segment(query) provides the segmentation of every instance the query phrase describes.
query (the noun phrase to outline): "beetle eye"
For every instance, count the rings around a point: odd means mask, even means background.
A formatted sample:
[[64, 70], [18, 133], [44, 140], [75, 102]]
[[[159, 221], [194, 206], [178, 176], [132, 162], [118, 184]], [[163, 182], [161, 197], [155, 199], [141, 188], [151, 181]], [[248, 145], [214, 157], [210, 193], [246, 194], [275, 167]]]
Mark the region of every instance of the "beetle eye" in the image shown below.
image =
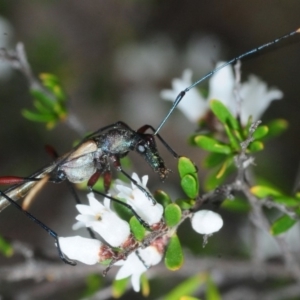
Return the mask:
[[145, 152], [145, 147], [142, 145], [138, 145], [137, 150], [138, 152], [143, 153]]

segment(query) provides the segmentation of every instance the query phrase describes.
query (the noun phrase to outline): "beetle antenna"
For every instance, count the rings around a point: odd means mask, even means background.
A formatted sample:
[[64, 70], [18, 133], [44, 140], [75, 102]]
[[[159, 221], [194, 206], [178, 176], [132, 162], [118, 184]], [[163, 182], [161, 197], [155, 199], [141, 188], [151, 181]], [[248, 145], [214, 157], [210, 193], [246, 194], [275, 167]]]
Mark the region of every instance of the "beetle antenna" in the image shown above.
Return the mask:
[[228, 61], [223, 64], [207, 74], [203, 77], [179, 93], [174, 102], [173, 105], [168, 113], [156, 130], [154, 134], [155, 135], [157, 135], [160, 130], [163, 126], [174, 110], [180, 102], [184, 97], [187, 92], [219, 71], [225, 67], [234, 63], [239, 60], [256, 53], [262, 50], [263, 49], [273, 45], [298, 33], [300, 33], [300, 28], [298, 28], [298, 29], [267, 43], [264, 44], [251, 50], [244, 53]]

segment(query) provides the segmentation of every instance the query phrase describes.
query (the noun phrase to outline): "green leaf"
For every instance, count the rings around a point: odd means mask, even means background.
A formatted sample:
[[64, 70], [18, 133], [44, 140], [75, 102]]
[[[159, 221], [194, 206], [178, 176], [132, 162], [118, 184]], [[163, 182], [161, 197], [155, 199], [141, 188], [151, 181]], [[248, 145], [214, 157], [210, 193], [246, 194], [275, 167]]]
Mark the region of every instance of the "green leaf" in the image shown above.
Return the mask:
[[175, 226], [180, 222], [182, 214], [180, 207], [176, 204], [170, 204], [165, 208], [164, 215], [167, 226], [171, 227]]
[[216, 175], [216, 178], [219, 179], [223, 177], [226, 173], [226, 170], [231, 166], [233, 159], [233, 157], [228, 157], [230, 158], [224, 161], [226, 162], [224, 162]]
[[252, 141], [254, 142], [250, 143], [249, 148], [250, 152], [256, 152], [260, 151], [264, 149], [264, 144], [260, 141]]
[[199, 273], [185, 280], [179, 284], [175, 285], [175, 288], [165, 296], [164, 295], [164, 300], [185, 299], [191, 299], [186, 295], [190, 295], [193, 294], [205, 283], [206, 283], [207, 278], [207, 274], [205, 273]]
[[114, 280], [112, 286], [112, 294], [114, 298], [120, 298], [126, 291], [126, 289], [130, 279], [130, 277], [125, 278], [120, 280]]
[[166, 252], [164, 261], [166, 266], [169, 270], [175, 271], [179, 269], [180, 269], [183, 264], [184, 260], [183, 259], [183, 255], [181, 245], [178, 237], [175, 233], [170, 239]]
[[133, 216], [130, 220], [130, 227], [131, 231], [136, 239], [139, 241], [142, 241], [145, 236], [146, 230], [141, 224], [135, 216]]
[[205, 189], [208, 191], [212, 190], [221, 185], [228, 176], [234, 171], [235, 171], [235, 167], [231, 163], [226, 169], [223, 175], [224, 176], [218, 177], [217, 176], [220, 170], [218, 169], [214, 170], [207, 175], [204, 183]]
[[159, 203], [164, 207], [165, 207], [169, 204], [172, 203], [170, 196], [168, 194], [161, 190], [156, 190], [154, 194], [154, 196], [155, 200]]
[[222, 163], [224, 162], [224, 161], [227, 157], [227, 155], [220, 153], [210, 152], [204, 160], [203, 162], [203, 166], [206, 168], [211, 168], [217, 166]]
[[198, 194], [199, 188], [199, 184], [197, 180], [193, 175], [185, 175], [181, 180], [181, 186], [186, 195], [190, 198], [195, 199]]
[[288, 123], [286, 120], [282, 119], [277, 119], [268, 123], [267, 126], [269, 129], [269, 131], [266, 137], [269, 138], [277, 136], [284, 132], [288, 127]]
[[252, 194], [253, 194], [259, 198], [264, 198], [268, 196], [282, 196], [281, 192], [274, 188], [269, 186], [258, 185], [256, 186], [252, 186], [250, 190]]
[[55, 105], [55, 101], [47, 96], [46, 94], [39, 90], [37, 90], [31, 89], [30, 92], [31, 94], [36, 100], [37, 101], [47, 108], [51, 110], [52, 110], [54, 105]]
[[22, 111], [22, 115], [26, 118], [32, 121], [39, 122], [55, 122], [57, 119], [55, 115], [51, 113], [46, 114], [45, 112], [44, 114], [36, 113], [25, 109], [23, 110]]
[[57, 85], [53, 86], [53, 92], [54, 94], [61, 103], [65, 102], [66, 100], [66, 96], [61, 86], [60, 85]]
[[210, 276], [207, 281], [206, 298], [208, 300], [221, 300], [221, 296], [217, 288], [217, 287], [211, 278]]
[[33, 104], [34, 106], [38, 112], [42, 115], [43, 114], [47, 114], [52, 112], [48, 109], [50, 108], [45, 107], [42, 103], [35, 100], [34, 99]]
[[195, 200], [191, 199], [178, 199], [174, 202], [183, 210], [187, 210], [193, 207], [195, 203]]
[[58, 77], [53, 74], [47, 73], [41, 73], [39, 76], [44, 86], [49, 88], [52, 92], [54, 85], [55, 87], [58, 83], [59, 85], [59, 81]]
[[196, 174], [197, 176], [197, 171], [198, 171], [196, 167], [192, 161], [188, 158], [183, 156], [179, 158], [178, 163], [178, 167], [179, 173], [181, 178], [185, 176], [185, 175], [192, 174]]
[[145, 273], [143, 273], [140, 278], [141, 286], [141, 291], [143, 296], [145, 297], [149, 296], [150, 292], [149, 280], [148, 279]]
[[289, 229], [296, 223], [297, 223], [297, 220], [291, 218], [287, 215], [284, 215], [275, 221], [272, 225], [270, 229], [271, 234], [274, 235], [278, 235], [285, 232]]
[[299, 199], [293, 197], [285, 196], [287, 195], [284, 195], [280, 196], [273, 196], [272, 199], [276, 202], [283, 204], [287, 206], [298, 206], [300, 203]]
[[240, 126], [239, 126], [238, 122], [233, 116], [231, 113], [223, 103], [217, 100], [211, 100], [210, 103], [210, 107], [213, 112], [220, 122], [224, 124], [228, 124], [228, 126], [232, 129], [239, 129]]
[[[131, 218], [133, 215], [131, 210], [123, 205], [114, 201], [112, 203], [114, 209], [119, 216], [120, 217], [124, 220], [128, 222], [129, 222]], [[123, 199], [117, 199], [125, 203], [126, 201]]]
[[90, 274], [86, 279], [86, 287], [82, 295], [82, 298], [86, 298], [90, 297], [94, 294], [100, 289], [103, 284], [103, 280], [101, 276], [94, 274]]
[[205, 150], [212, 152], [227, 154], [229, 154], [233, 151], [232, 150], [229, 146], [218, 141], [212, 138], [206, 136], [200, 135], [196, 137], [195, 136], [195, 141], [198, 146]]
[[7, 240], [5, 240], [1, 235], [0, 238], [0, 254], [1, 252], [4, 256], [9, 257], [11, 257], [13, 254], [13, 248]]
[[246, 213], [250, 211], [251, 209], [251, 208], [250, 204], [243, 199], [236, 198], [233, 200], [227, 199], [224, 201], [222, 203], [221, 207], [227, 210], [234, 212], [242, 213]]
[[231, 131], [231, 130], [227, 124], [224, 124], [224, 128], [229, 140], [231, 148], [235, 150], [236, 151], [237, 151], [241, 148], [240, 146], [240, 142], [236, 137], [235, 133]]
[[260, 139], [267, 135], [269, 131], [269, 128], [266, 126], [259, 126], [255, 131], [253, 134], [253, 137], [255, 140]]

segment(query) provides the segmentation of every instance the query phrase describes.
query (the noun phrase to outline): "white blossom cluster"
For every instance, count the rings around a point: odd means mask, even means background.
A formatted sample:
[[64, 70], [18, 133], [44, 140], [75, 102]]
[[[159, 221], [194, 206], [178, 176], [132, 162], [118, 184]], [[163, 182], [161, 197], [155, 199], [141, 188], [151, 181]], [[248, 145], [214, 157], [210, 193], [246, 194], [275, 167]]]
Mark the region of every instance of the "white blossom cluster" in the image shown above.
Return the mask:
[[[148, 268], [157, 264], [162, 260], [168, 240], [168, 236], [159, 236], [146, 247], [142, 247], [135, 239], [131, 233], [129, 224], [118, 216], [110, 207], [110, 200], [105, 198], [103, 204], [98, 201], [93, 193], [88, 194], [89, 205], [79, 204], [75, 206], [80, 213], [75, 217], [78, 222], [73, 225], [74, 230], [84, 227], [88, 227], [101, 236], [101, 240], [76, 236], [59, 238], [60, 247], [63, 252], [69, 259], [73, 259], [89, 265], [104, 262], [111, 259], [115, 261], [114, 266], [121, 266], [116, 276], [116, 280], [131, 277], [131, 281], [133, 288], [137, 293], [140, 289], [140, 278], [142, 274], [146, 272]], [[136, 211], [139, 216], [153, 228], [159, 223], [164, 224], [163, 217], [164, 210], [162, 205], [157, 202], [155, 206], [144, 193], [134, 184], [129, 185], [118, 180], [111, 195], [119, 199], [124, 199]], [[209, 235], [219, 230], [223, 226], [223, 221], [219, 214], [209, 211], [203, 210], [190, 215], [193, 229], [197, 232], [201, 234]], [[143, 176], [141, 180], [134, 172], [132, 178], [143, 187], [147, 189], [148, 176]], [[118, 248], [118, 253], [114, 250]]]
[[[238, 107], [235, 95], [235, 79], [232, 66], [230, 65], [215, 73], [209, 80], [209, 92], [207, 98], [204, 98], [196, 88], [191, 89], [185, 96], [183, 101], [177, 106], [191, 122], [196, 122], [203, 118], [209, 109], [209, 100], [216, 99], [222, 102], [231, 112], [235, 117], [239, 111], [241, 122], [243, 125], [247, 124], [249, 116], [252, 116], [253, 121], [257, 121], [268, 107], [273, 100], [281, 99], [283, 96], [283, 92], [276, 88], [268, 89], [267, 84], [254, 75], [250, 75], [248, 81], [241, 83], [238, 92], [241, 99], [240, 110]], [[161, 95], [162, 99], [174, 102], [179, 93], [192, 84], [192, 72], [190, 69], [186, 69], [183, 73], [182, 78], [175, 78], [172, 82], [172, 90], [162, 90]], [[225, 62], [219, 62], [216, 66], [216, 68], [220, 67]]]

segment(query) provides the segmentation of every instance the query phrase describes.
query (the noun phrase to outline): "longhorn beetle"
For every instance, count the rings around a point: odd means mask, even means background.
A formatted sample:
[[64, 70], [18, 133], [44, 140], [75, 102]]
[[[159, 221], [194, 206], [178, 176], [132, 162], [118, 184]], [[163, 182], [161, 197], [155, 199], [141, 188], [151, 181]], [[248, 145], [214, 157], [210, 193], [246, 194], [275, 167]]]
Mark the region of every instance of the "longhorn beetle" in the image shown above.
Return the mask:
[[[156, 201], [148, 191], [141, 186], [124, 171], [119, 160], [131, 151], [135, 151], [142, 155], [145, 160], [155, 172], [157, 172], [162, 180], [166, 179], [170, 170], [166, 168], [163, 160], [160, 156], [156, 147], [155, 136], [159, 139], [166, 148], [177, 159], [178, 155], [166, 142], [158, 133], [187, 92], [223, 68], [262, 50], [294, 35], [300, 32], [300, 28], [283, 36], [244, 53], [228, 61], [212, 71], [179, 93], [169, 112], [157, 128], [156, 130], [150, 125], [145, 125], [136, 131], [132, 129], [123, 122], [118, 122], [99, 129], [85, 138], [72, 150], [68, 153], [58, 158], [51, 164], [45, 167], [26, 178], [11, 176], [6, 176], [0, 177], [0, 184], [12, 184], [11, 187], [0, 193], [0, 211], [10, 204], [12, 204], [45, 230], [55, 239], [60, 257], [65, 263], [75, 265], [75, 262], [71, 261], [64, 256], [60, 248], [57, 234], [43, 223], [21, 207], [16, 201], [25, 197], [30, 190], [40, 181], [46, 177], [48, 181], [58, 183], [66, 180], [72, 183], [76, 183], [88, 180], [88, 186], [93, 192], [93, 187], [100, 175], [104, 177], [104, 181], [105, 191], [108, 191], [111, 181], [111, 171], [110, 164], [112, 163], [115, 168], [122, 173], [142, 190], [153, 203], [155, 205]], [[112, 200], [120, 203], [128, 207], [132, 212], [145, 227], [149, 228], [148, 224], [141, 219], [129, 205], [111, 197], [107, 197]], [[152, 130], [154, 134], [144, 133], [148, 130]]]

